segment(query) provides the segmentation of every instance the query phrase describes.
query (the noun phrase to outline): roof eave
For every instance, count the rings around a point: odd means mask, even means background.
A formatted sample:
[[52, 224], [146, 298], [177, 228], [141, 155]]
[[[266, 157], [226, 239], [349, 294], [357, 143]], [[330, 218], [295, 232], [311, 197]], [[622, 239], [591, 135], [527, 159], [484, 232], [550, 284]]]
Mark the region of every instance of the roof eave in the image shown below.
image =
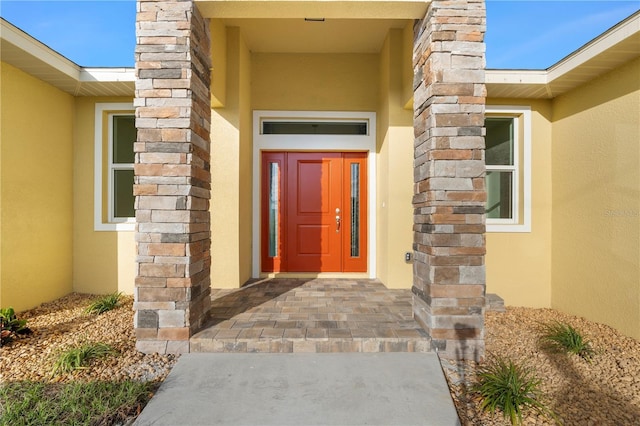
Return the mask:
[[486, 84], [489, 97], [543, 98], [553, 98], [567, 92], [580, 85], [616, 68], [640, 55], [640, 10], [561, 60], [546, 70], [495, 70], [491, 69], [486, 71]]
[[0, 45], [2, 53], [1, 60], [65, 92], [75, 96], [127, 96], [132, 97], [134, 93], [135, 72], [133, 68], [83, 68], [5, 20], [0, 18]]

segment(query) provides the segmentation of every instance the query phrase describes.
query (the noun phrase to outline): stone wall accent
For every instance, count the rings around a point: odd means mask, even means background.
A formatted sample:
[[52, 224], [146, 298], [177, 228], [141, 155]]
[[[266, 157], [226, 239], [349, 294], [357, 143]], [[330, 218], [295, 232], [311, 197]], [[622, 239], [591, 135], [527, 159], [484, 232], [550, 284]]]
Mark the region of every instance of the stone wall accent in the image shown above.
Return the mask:
[[414, 30], [414, 198], [414, 273], [413, 294], [414, 316], [431, 336], [433, 349], [438, 350], [443, 357], [480, 359], [484, 356], [485, 254], [485, 206], [486, 202], [484, 148], [485, 75], [484, 38], [486, 19], [484, 0], [433, 0], [424, 19], [415, 23]]
[[137, 137], [135, 145], [135, 172], [137, 267], [135, 287], [135, 328], [138, 350], [147, 353], [189, 353], [189, 338], [203, 325], [210, 307], [210, 220], [209, 211], [210, 189], [210, 73], [211, 65], [208, 21], [203, 19], [192, 0], [163, 1], [137, 0], [136, 44], [136, 65], [135, 97]]

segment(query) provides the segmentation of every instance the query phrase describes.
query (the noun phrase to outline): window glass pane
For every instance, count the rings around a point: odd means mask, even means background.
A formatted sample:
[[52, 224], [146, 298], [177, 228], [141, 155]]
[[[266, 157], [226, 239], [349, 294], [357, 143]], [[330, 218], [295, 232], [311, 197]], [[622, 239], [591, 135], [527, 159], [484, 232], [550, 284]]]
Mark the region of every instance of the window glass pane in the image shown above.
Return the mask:
[[486, 177], [487, 199], [487, 218], [498, 219], [509, 219], [513, 217], [512, 206], [512, 190], [513, 172], [509, 171], [487, 171]]
[[513, 142], [514, 142], [513, 127], [514, 118], [503, 117], [501, 118], [488, 118], [485, 120], [486, 132], [486, 165], [514, 165]]
[[274, 257], [278, 256], [278, 245], [279, 199], [279, 163], [269, 163], [269, 193], [268, 198], [269, 221], [268, 244], [268, 253], [269, 257]]
[[299, 134], [297, 135], [308, 134], [335, 135], [367, 135], [367, 123], [357, 122], [278, 122], [271, 122], [265, 121], [263, 124], [263, 134]]
[[133, 188], [134, 178], [134, 170], [114, 170], [113, 183], [114, 198], [113, 202], [114, 208], [114, 217], [121, 218], [135, 217]]
[[351, 214], [350, 221], [350, 227], [351, 231], [350, 238], [350, 253], [351, 257], [359, 257], [360, 253], [360, 171], [358, 163], [352, 163], [350, 169], [351, 174], [350, 185], [350, 210]]
[[130, 164], [134, 162], [134, 156], [133, 145], [136, 139], [136, 135], [135, 120], [134, 116], [113, 116], [113, 164]]

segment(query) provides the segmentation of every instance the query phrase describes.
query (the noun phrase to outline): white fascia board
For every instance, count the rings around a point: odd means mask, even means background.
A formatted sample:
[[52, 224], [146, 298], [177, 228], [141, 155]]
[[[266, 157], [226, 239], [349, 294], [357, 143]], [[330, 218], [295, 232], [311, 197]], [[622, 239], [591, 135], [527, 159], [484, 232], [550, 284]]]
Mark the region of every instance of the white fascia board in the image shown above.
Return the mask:
[[587, 44], [548, 69], [549, 82], [551, 82], [576, 68], [616, 45], [631, 36], [640, 31], [640, 12], [635, 15]]
[[485, 77], [485, 82], [488, 84], [513, 84], [536, 85], [543, 85], [548, 84], [548, 72], [544, 70], [486, 70]]
[[135, 82], [135, 68], [83, 68], [80, 73], [80, 82]]
[[1, 38], [14, 45], [30, 55], [78, 81], [80, 78], [81, 67], [32, 37], [26, 33], [6, 21], [1, 20]]

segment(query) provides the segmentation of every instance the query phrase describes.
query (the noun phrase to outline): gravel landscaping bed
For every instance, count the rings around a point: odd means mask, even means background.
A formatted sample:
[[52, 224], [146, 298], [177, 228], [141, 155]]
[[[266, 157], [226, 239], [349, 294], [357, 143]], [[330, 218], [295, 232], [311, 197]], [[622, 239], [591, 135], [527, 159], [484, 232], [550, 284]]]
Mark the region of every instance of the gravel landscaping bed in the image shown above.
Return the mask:
[[[595, 426], [610, 425], [640, 425], [640, 342], [621, 334], [611, 327], [549, 309], [514, 308], [508, 307], [506, 313], [488, 312], [486, 316], [485, 341], [487, 354], [507, 357], [514, 361], [533, 368], [542, 382], [542, 388], [547, 397], [546, 403], [560, 418], [565, 425]], [[465, 392], [474, 379], [475, 363], [443, 361], [443, 365], [456, 406], [463, 425], [511, 425], [500, 413], [493, 417], [480, 411], [478, 399]], [[539, 347], [540, 324], [558, 321], [570, 324], [592, 343], [596, 353], [590, 363], [575, 355], [550, 353]], [[553, 420], [530, 413], [524, 420], [525, 425], [541, 425], [554, 424]]]
[[[548, 309], [508, 308], [505, 313], [487, 312], [485, 333], [487, 354], [499, 355], [534, 368], [542, 383], [549, 407], [554, 410], [566, 425], [640, 425], [640, 342], [622, 335], [610, 327]], [[120, 381], [129, 379], [139, 381], [163, 381], [178, 358], [171, 355], [145, 355], [135, 351], [135, 335], [133, 329], [133, 299], [125, 296], [117, 309], [98, 315], [85, 314], [85, 309], [96, 296], [73, 294], [66, 297], [19, 314], [19, 319], [26, 319], [33, 333], [18, 339], [3, 347], [0, 359], [0, 382], [28, 380], [46, 382], [90, 381], [97, 380]], [[493, 417], [480, 411], [478, 399], [467, 392], [474, 378], [475, 363], [442, 361], [452, 395], [463, 425], [510, 425], [499, 413]], [[593, 343], [596, 353], [591, 363], [577, 356], [549, 353], [539, 348], [540, 325], [556, 320], [571, 324]], [[119, 354], [92, 362], [89, 368], [57, 376], [51, 374], [55, 355], [64, 349], [84, 342], [104, 342], [116, 349]], [[525, 419], [526, 425], [545, 425], [555, 423], [550, 419], [529, 413]]]
[[[102, 380], [107, 381], [121, 381], [129, 379], [139, 381], [162, 381], [176, 362], [176, 357], [172, 355], [147, 355], [137, 352], [135, 348], [135, 336], [133, 328], [133, 297], [123, 296], [119, 305], [116, 309], [98, 315], [85, 313], [85, 309], [97, 297], [76, 293], [18, 314], [18, 318], [27, 320], [27, 326], [34, 332], [30, 335], [22, 336], [2, 348], [2, 355], [0, 359], [0, 382], [25, 380], [55, 382]], [[92, 362], [89, 368], [55, 376], [51, 375], [55, 357], [60, 351], [84, 343], [102, 342], [111, 345], [119, 355], [96, 360]]]

